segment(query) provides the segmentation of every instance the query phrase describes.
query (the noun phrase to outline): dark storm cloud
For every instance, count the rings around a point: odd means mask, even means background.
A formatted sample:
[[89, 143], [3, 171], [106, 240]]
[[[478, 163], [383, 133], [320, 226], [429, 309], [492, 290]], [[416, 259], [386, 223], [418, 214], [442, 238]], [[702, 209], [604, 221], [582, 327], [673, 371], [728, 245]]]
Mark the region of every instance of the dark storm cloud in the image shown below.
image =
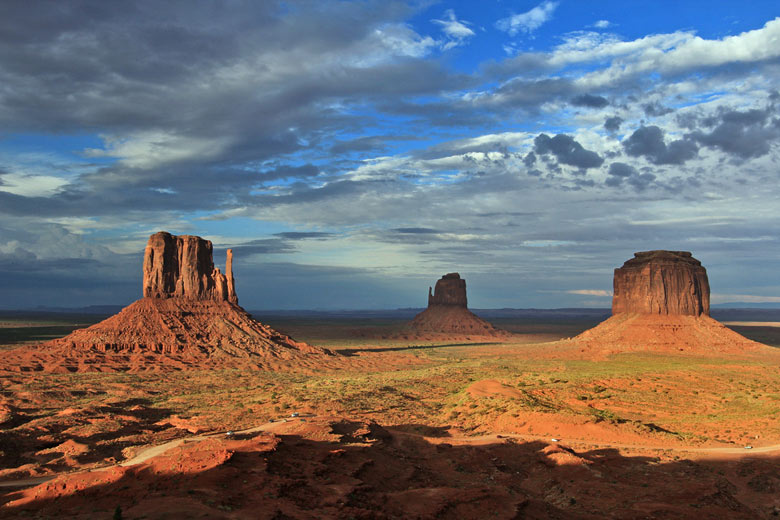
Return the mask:
[[536, 163], [537, 159], [537, 158], [534, 152], [529, 152], [523, 159], [523, 164], [529, 168], [530, 168]]
[[546, 134], [541, 134], [534, 139], [534, 151], [538, 154], [543, 155], [552, 154], [557, 158], [558, 162], [584, 169], [598, 167], [605, 161], [595, 152], [586, 149], [571, 136], [564, 134], [558, 134], [551, 138]]
[[682, 164], [696, 156], [698, 152], [698, 147], [695, 142], [687, 138], [673, 141], [667, 145], [664, 140], [664, 132], [657, 126], [643, 126], [638, 129], [628, 138], [622, 142], [624, 148], [627, 154], [633, 157], [643, 156], [656, 165], [669, 164]]
[[584, 94], [575, 97], [571, 99], [571, 105], [592, 108], [602, 108], [609, 105], [609, 101], [605, 97], [589, 94]]
[[744, 111], [730, 110], [723, 110], [712, 116], [700, 119], [701, 125], [713, 128], [708, 132], [698, 130], [690, 133], [690, 137], [703, 146], [717, 149], [741, 159], [747, 159], [764, 156], [770, 151], [771, 144], [780, 138], [780, 123], [773, 105], [763, 110], [756, 109]]
[[625, 121], [621, 117], [617, 116], [608, 117], [605, 121], [604, 126], [607, 131], [613, 133], [618, 131], [621, 125]]

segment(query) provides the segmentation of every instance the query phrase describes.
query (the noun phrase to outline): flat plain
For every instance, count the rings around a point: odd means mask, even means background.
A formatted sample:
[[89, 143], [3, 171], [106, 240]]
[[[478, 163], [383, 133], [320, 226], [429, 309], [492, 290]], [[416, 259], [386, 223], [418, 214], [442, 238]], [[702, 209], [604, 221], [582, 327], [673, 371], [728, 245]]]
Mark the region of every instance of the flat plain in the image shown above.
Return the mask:
[[[5, 372], [0, 379], [0, 485], [4, 485], [0, 515], [107, 517], [120, 506], [128, 518], [163, 518], [184, 504], [193, 517], [260, 518], [469, 518], [491, 503], [496, 518], [671, 518], [695, 517], [773, 518], [780, 513], [780, 363], [780, 356], [700, 356], [634, 352], [593, 359], [557, 357], [558, 341], [574, 336], [601, 321], [599, 315], [492, 317], [493, 324], [513, 333], [506, 341], [410, 341], [403, 336], [405, 319], [395, 317], [258, 315], [260, 320], [300, 340], [334, 350], [350, 361], [341, 368], [272, 371], [210, 370], [54, 374]], [[0, 316], [0, 342], [7, 348], [60, 335], [103, 316]], [[742, 317], [733, 330], [780, 350], [780, 328], [769, 320], [754, 324]], [[131, 467], [114, 466], [156, 446], [161, 453]], [[251, 453], [262, 455], [254, 466], [243, 457]], [[628, 493], [639, 498], [630, 504], [620, 498]], [[170, 451], [158, 447], [179, 441]], [[157, 481], [165, 473], [167, 485]]]

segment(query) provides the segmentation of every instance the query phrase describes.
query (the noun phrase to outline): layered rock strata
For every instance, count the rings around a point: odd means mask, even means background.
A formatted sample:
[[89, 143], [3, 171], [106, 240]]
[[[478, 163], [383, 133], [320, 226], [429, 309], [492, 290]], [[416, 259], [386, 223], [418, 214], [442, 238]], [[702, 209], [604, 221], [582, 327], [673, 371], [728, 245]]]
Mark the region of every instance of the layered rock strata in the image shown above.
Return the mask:
[[620, 268], [615, 269], [613, 283], [614, 287], [612, 309], [612, 314], [629, 313], [671, 315], [709, 315], [710, 289], [706, 270], [697, 259], [693, 258], [690, 252], [655, 250], [657, 251], [638, 252]]
[[459, 273], [448, 273], [438, 280], [433, 291], [429, 286], [428, 301], [428, 308], [416, 316], [408, 327], [416, 334], [440, 334], [456, 336], [503, 336], [507, 333], [496, 328], [467, 309], [466, 281], [460, 277]]

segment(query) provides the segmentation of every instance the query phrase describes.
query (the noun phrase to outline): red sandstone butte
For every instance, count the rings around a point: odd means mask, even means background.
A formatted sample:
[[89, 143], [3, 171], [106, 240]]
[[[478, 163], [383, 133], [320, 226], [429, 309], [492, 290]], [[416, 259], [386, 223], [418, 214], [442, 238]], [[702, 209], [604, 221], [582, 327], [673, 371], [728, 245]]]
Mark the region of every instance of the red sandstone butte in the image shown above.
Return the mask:
[[24, 371], [87, 371], [193, 369], [211, 367], [274, 369], [288, 364], [316, 367], [330, 351], [299, 342], [253, 319], [238, 303], [232, 271], [232, 251], [228, 250], [225, 274], [213, 265], [213, 243], [196, 236], [176, 236], [166, 232], [158, 232], [150, 237], [145, 252], [143, 266], [143, 298], [126, 307], [118, 314], [87, 328], [77, 330], [67, 336], [33, 347], [24, 347], [0, 354], [6, 369]]
[[614, 286], [612, 309], [612, 314], [627, 313], [673, 315], [709, 315], [710, 290], [706, 270], [697, 259], [693, 258], [690, 252], [656, 250], [635, 253], [634, 258], [626, 261], [622, 267], [615, 269], [613, 286]]
[[428, 307], [439, 305], [451, 305], [466, 308], [467, 306], [466, 283], [464, 279], [461, 279], [459, 273], [448, 273], [436, 282], [433, 294], [429, 286]]
[[488, 336], [492, 337], [506, 335], [507, 333], [496, 328], [467, 309], [466, 281], [457, 273], [448, 273], [438, 280], [433, 291], [429, 286], [428, 303], [428, 308], [416, 316], [409, 326], [416, 334], [439, 334], [461, 336]]
[[570, 343], [575, 345], [584, 353], [607, 355], [612, 353], [645, 350], [699, 354], [708, 353], [728, 353], [759, 352], [770, 348], [759, 343], [751, 341], [723, 325], [709, 316], [710, 289], [706, 269], [689, 252], [657, 250], [637, 253], [614, 272], [612, 317], [572, 339]]
[[165, 232], [158, 232], [150, 237], [146, 247], [143, 266], [143, 297], [168, 298], [177, 297], [204, 300], [226, 301], [237, 304], [232, 267], [232, 250], [228, 249], [225, 275], [215, 266], [212, 259], [213, 251], [212, 243], [199, 237], [187, 235], [175, 236]]

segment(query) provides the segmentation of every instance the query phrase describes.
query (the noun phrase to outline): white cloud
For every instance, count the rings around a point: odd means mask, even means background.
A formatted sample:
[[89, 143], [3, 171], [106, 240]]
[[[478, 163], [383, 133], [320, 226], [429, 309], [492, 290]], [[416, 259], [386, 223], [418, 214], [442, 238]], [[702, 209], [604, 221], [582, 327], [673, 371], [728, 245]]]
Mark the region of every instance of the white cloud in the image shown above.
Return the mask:
[[444, 12], [446, 19], [444, 20], [434, 19], [433, 22], [441, 26], [444, 33], [451, 38], [459, 41], [471, 37], [475, 35], [474, 31], [467, 26], [470, 22], [463, 21], [459, 21], [452, 9], [449, 9]]
[[496, 27], [501, 30], [507, 32], [511, 36], [515, 36], [518, 32], [531, 33], [537, 29], [552, 18], [553, 13], [558, 5], [557, 1], [546, 0], [529, 11], [524, 13], [513, 15], [507, 18], [501, 19], [496, 23]]
[[596, 35], [598, 33], [582, 33], [567, 41], [554, 52], [551, 61], [556, 65], [609, 59], [613, 60], [609, 67], [582, 76], [575, 83], [582, 88], [596, 88], [613, 83], [624, 78], [644, 73], [678, 73], [687, 69], [711, 67], [740, 62], [747, 63], [780, 57], [780, 17], [766, 23], [764, 27], [718, 40], [706, 40], [690, 32], [677, 32], [668, 34], [652, 35], [628, 42], [616, 40], [614, 36]]
[[584, 289], [582, 290], [572, 290], [566, 291], [567, 294], [584, 295], [590, 296], [607, 297], [612, 297], [612, 291], [589, 289]]
[[611, 26], [612, 24], [607, 20], [599, 20], [593, 24], [593, 27], [600, 29], [605, 29]]
[[388, 24], [375, 30], [372, 36], [363, 43], [365, 50], [358, 50], [353, 60], [363, 66], [369, 66], [386, 61], [390, 58], [395, 56], [419, 58], [426, 56], [436, 45], [436, 41], [429, 36], [422, 37], [409, 27], [403, 24]]
[[48, 175], [34, 175], [19, 173], [8, 173], [0, 175], [0, 190], [5, 192], [27, 197], [49, 197], [57, 193], [57, 191], [69, 182], [59, 177]]
[[134, 168], [149, 169], [173, 162], [196, 160], [207, 160], [218, 156], [227, 149], [229, 143], [227, 139], [221, 138], [199, 138], [187, 136], [174, 135], [159, 131], [149, 131], [136, 133], [126, 138], [119, 138], [112, 136], [101, 136], [105, 144], [103, 149], [88, 148], [83, 152], [86, 157], [109, 157], [118, 158], [123, 165]]

